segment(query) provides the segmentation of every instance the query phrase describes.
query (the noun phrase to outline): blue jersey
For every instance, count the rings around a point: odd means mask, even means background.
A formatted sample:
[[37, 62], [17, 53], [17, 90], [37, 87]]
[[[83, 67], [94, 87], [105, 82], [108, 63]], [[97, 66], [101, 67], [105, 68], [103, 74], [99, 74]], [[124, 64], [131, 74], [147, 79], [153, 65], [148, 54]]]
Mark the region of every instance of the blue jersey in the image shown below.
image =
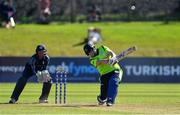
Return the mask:
[[27, 75], [32, 75], [37, 73], [37, 71], [40, 71], [47, 70], [47, 67], [50, 61], [50, 59], [48, 55], [43, 55], [45, 56], [41, 59], [38, 58], [37, 54], [34, 54], [26, 64], [23, 74], [25, 75], [29, 74]]

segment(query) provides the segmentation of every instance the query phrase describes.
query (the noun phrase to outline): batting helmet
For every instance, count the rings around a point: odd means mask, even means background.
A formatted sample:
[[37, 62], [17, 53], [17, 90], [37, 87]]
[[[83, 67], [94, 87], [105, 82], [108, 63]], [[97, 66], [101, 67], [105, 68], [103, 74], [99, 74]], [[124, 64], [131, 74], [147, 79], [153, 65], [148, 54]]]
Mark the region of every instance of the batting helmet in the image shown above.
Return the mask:
[[84, 48], [85, 55], [86, 53], [87, 57], [92, 50], [95, 51], [95, 46], [94, 45], [86, 44], [85, 43], [83, 50]]

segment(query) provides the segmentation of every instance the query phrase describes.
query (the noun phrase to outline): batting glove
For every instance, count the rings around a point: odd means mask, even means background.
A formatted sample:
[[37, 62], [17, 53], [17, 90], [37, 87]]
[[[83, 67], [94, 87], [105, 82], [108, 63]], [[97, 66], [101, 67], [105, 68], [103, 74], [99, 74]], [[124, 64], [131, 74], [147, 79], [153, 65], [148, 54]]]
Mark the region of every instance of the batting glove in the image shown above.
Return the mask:
[[117, 58], [116, 57], [112, 57], [111, 59], [110, 57], [108, 64], [112, 66], [113, 65], [117, 62]]

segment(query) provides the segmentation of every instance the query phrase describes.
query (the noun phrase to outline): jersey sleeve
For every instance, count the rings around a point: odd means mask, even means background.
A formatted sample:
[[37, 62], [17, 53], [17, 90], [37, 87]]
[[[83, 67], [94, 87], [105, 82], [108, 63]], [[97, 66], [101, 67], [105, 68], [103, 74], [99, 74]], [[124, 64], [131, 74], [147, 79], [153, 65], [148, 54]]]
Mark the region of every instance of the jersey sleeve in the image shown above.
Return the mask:
[[31, 57], [29, 62], [29, 66], [30, 65], [32, 70], [34, 74], [36, 73], [35, 66], [36, 59], [33, 57]]
[[[102, 47], [106, 53], [110, 52], [114, 55], [113, 56], [116, 56], [116, 54], [110, 49], [106, 46], [102, 46]], [[111, 58], [111, 56], [109, 57], [107, 58]]]
[[47, 70], [48, 68], [49, 62], [50, 64], [50, 60], [49, 56], [46, 56], [46, 62], [44, 66], [44, 70]]
[[108, 52], [111, 51], [109, 52], [113, 51], [106, 46], [101, 46], [104, 50], [106, 52]]

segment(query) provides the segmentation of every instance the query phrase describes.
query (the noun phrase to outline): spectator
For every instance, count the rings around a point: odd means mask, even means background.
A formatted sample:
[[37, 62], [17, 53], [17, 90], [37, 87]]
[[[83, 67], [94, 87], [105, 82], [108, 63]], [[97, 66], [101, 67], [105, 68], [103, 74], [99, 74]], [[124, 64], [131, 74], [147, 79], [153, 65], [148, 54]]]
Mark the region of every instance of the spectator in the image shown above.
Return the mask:
[[49, 17], [51, 14], [50, 8], [51, 2], [51, 0], [39, 0], [39, 5], [40, 13], [40, 17], [38, 18], [40, 18], [39, 22], [42, 23], [46, 24], [49, 23], [50, 19], [49, 21]]
[[101, 21], [101, 12], [100, 8], [96, 5], [92, 5], [88, 10], [88, 13], [87, 20], [91, 22], [100, 21]]
[[0, 17], [2, 21], [2, 26], [6, 27], [7, 28], [15, 27], [14, 16], [15, 12], [15, 8], [13, 6], [13, 1], [11, 0], [4, 0], [0, 2]]

